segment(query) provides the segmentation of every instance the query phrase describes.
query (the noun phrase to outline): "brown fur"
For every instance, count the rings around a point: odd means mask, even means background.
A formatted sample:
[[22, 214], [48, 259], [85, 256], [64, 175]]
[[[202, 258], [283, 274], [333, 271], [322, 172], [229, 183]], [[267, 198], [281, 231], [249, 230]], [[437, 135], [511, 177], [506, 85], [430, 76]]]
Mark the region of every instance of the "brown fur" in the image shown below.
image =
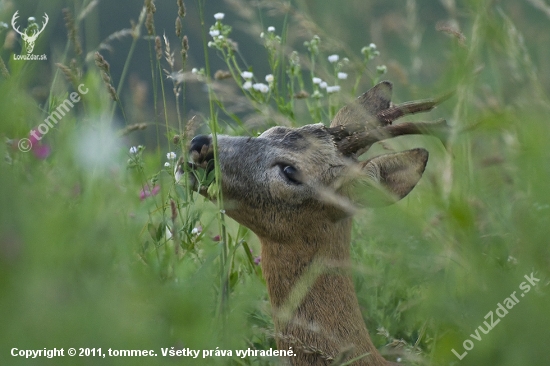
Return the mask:
[[351, 228], [351, 219], [347, 218], [335, 223], [320, 222], [312, 223], [311, 230], [303, 230], [295, 235], [295, 239], [292, 243], [284, 244], [264, 238], [260, 238], [262, 245], [262, 267], [273, 309], [278, 349], [293, 349], [298, 355], [290, 361], [295, 365], [329, 365], [342, 352], [348, 352], [347, 360], [363, 355], [367, 355], [356, 365], [382, 365], [386, 363], [371, 342], [358, 304], [350, 274], [349, 248]]

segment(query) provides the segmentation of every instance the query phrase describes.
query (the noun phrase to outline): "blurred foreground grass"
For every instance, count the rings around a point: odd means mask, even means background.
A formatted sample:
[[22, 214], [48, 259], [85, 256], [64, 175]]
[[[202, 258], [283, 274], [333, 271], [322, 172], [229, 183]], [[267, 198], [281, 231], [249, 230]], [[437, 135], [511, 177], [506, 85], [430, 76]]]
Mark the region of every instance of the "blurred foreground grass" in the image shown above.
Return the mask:
[[[11, 75], [0, 82], [0, 134], [7, 143], [0, 145], [0, 302], [0, 364], [271, 364], [274, 358], [160, 358], [162, 348], [237, 349], [274, 347], [266, 290], [261, 277], [261, 268], [251, 260], [260, 253], [254, 236], [230, 221], [220, 224], [217, 207], [174, 185], [170, 168], [162, 168], [167, 151], [184, 149], [184, 143], [172, 144], [173, 135], [184, 133], [174, 111], [165, 111], [159, 80], [165, 78], [152, 55], [156, 111], [145, 149], [137, 155], [129, 154], [132, 138], [121, 137], [110, 119], [111, 103], [98, 69], [88, 60], [80, 65], [85, 71], [79, 80], [90, 90], [42, 141], [52, 149], [48, 157], [17, 151], [17, 143], [75, 89], [58, 78], [48, 97], [53, 103], [37, 102], [35, 81], [42, 69], [31, 62], [22, 65], [6, 57], [15, 51], [3, 50], [2, 54]], [[467, 38], [464, 47], [458, 38], [449, 38], [438, 61], [423, 55], [413, 46], [401, 53], [402, 59], [419, 57], [440, 72], [431, 87], [415, 87], [399, 80], [399, 68], [389, 68], [388, 79], [396, 79], [396, 100], [433, 96], [437, 91], [456, 90], [455, 96], [427, 118], [447, 117], [455, 131], [446, 148], [433, 139], [404, 137], [380, 149], [424, 146], [431, 152], [427, 170], [418, 187], [401, 203], [384, 209], [367, 210], [356, 218], [353, 251], [358, 296], [372, 337], [385, 352], [422, 365], [547, 365], [550, 327], [548, 284], [550, 280], [550, 165], [549, 78], [544, 59], [537, 58], [537, 40], [523, 37], [510, 15], [514, 5], [469, 1], [459, 7], [457, 19]], [[65, 358], [27, 360], [9, 356], [12, 349], [66, 348], [153, 349], [159, 358]], [[229, 245], [229, 310], [225, 322], [220, 319], [220, 228], [226, 228]], [[519, 301], [488, 334], [478, 331], [481, 340], [472, 338], [479, 326], [487, 329], [485, 316], [516, 291]], [[228, 121], [240, 119], [219, 102], [203, 123], [228, 133], [243, 132]], [[248, 108], [269, 120], [259, 126], [252, 118], [245, 125], [251, 132], [279, 122], [278, 114], [266, 111], [269, 102]], [[541, 281], [522, 298], [519, 286], [531, 272]], [[296, 120], [311, 124], [304, 101], [295, 100]], [[474, 346], [461, 361], [450, 351], [465, 352], [463, 342], [469, 338]], [[152, 183], [161, 188], [158, 194], [140, 200], [140, 191], [152, 190]], [[177, 228], [179, 243], [168, 240], [166, 225]], [[382, 50], [381, 62], [396, 66]], [[134, 106], [122, 96], [128, 115]], [[196, 52], [202, 52], [201, 39], [195, 39]], [[422, 26], [412, 21], [410, 30], [420, 31]], [[407, 1], [407, 11], [414, 11], [414, 1]], [[175, 221], [171, 201], [178, 206]], [[271, 108], [288, 111], [274, 102]], [[410, 74], [413, 82], [423, 74]], [[211, 84], [221, 89], [224, 84], [216, 81]], [[215, 22], [208, 13], [206, 25]], [[190, 95], [200, 88], [186, 89]], [[370, 86], [364, 82], [358, 92]]]

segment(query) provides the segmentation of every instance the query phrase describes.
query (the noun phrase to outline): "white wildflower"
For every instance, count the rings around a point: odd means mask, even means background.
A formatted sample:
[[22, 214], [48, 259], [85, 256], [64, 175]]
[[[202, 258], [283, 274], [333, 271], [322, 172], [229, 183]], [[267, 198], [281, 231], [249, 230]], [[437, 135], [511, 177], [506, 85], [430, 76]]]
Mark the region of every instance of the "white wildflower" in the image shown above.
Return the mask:
[[338, 61], [339, 59], [339, 55], [335, 54], [328, 56], [328, 60], [330, 63], [334, 63]]
[[327, 93], [332, 93], [339, 92], [341, 88], [339, 85], [334, 85], [336, 86], [327, 86], [326, 89]]
[[347, 73], [343, 72], [338, 72], [337, 76], [339, 80], [340, 79], [347, 79], [348, 75]]
[[167, 154], [167, 159], [172, 160], [176, 159], [176, 153], [174, 152], [170, 152], [168, 153]]
[[313, 83], [316, 84], [321, 84], [322, 80], [322, 79], [317, 77], [313, 77], [312, 80]]
[[376, 49], [376, 45], [374, 43], [370, 43], [369, 46], [369, 48], [374, 49]]
[[273, 26], [269, 26], [267, 29], [268, 32], [275, 32], [275, 27]]
[[217, 12], [219, 13], [214, 14], [214, 18], [217, 20], [223, 20], [225, 16], [225, 14], [221, 12]]
[[168, 162], [165, 162], [164, 167], [168, 168], [169, 167], [172, 165]]
[[327, 88], [327, 83], [323, 81], [319, 84], [320, 88], [324, 89]]
[[191, 234], [194, 235], [198, 234], [199, 233], [199, 229], [196, 227], [192, 229]]
[[224, 37], [223, 35], [219, 35], [217, 38], [221, 40], [225, 38]]
[[266, 82], [270, 83], [274, 81], [274, 76], [271, 74], [267, 74], [265, 78]]
[[252, 79], [253, 75], [253, 73], [248, 71], [243, 71], [241, 74], [242, 77], [246, 80]]
[[131, 155], [132, 154], [137, 154], [138, 152], [138, 148], [136, 146], [132, 146], [129, 151]]
[[211, 31], [209, 33], [211, 37], [216, 37], [220, 35], [220, 31], [218, 30], [209, 30]]
[[269, 86], [265, 84], [261, 83], [256, 83], [252, 85], [252, 86], [254, 90], [259, 91], [262, 93], [267, 93], [269, 90]]
[[197, 68], [193, 68], [191, 72], [193, 73], [191, 74], [197, 74], [198, 73], [198, 69]]
[[377, 73], [381, 75], [386, 73], [387, 72], [387, 68], [386, 65], [379, 65], [378, 67], [377, 65], [376, 71], [377, 69]]
[[248, 81], [245, 82], [242, 87], [244, 88], [242, 89], [249, 90], [251, 87], [252, 89], [252, 82], [248, 80]]

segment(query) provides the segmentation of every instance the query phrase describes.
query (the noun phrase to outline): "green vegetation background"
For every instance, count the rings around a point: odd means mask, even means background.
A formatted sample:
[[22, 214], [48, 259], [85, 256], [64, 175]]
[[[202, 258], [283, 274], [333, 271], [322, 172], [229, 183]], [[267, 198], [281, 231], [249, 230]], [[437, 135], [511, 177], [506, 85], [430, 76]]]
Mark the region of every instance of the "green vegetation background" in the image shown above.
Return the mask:
[[[550, 242], [550, 151], [547, 140], [550, 135], [550, 4], [542, 0], [462, 1], [438, 0], [259, 1], [187, 1], [182, 25], [190, 44], [180, 99], [176, 104], [171, 83], [161, 68], [177, 73], [181, 66], [181, 39], [174, 34], [177, 1], [156, 1], [155, 35], [166, 35], [177, 57], [172, 71], [164, 58], [157, 62], [153, 42], [143, 24], [135, 43], [129, 32], [120, 32], [101, 53], [110, 64], [110, 76], [121, 103], [111, 101], [92, 54], [108, 36], [136, 23], [143, 5], [142, 1], [0, 1], [0, 21], [9, 24], [16, 9], [23, 29], [31, 15], [40, 23], [45, 11], [51, 20], [36, 43], [34, 54], [47, 54], [48, 61], [14, 61], [12, 55], [21, 53], [21, 40], [7, 29], [0, 30], [0, 55], [8, 70], [0, 78], [0, 175], [0, 365], [89, 364], [272, 364], [274, 358], [229, 358], [189, 359], [160, 357], [161, 348], [221, 349], [274, 348], [268, 301], [260, 266], [254, 263], [260, 248], [253, 234], [220, 215], [216, 206], [174, 185], [171, 169], [164, 169], [167, 152], [184, 153], [185, 139], [202, 130], [251, 135], [281, 121], [295, 125], [320, 122], [309, 116], [305, 100], [293, 99], [295, 113], [291, 119], [277, 103], [252, 102], [232, 79], [211, 81], [216, 99], [193, 73], [191, 68], [228, 69], [220, 52], [207, 47], [208, 63], [204, 51], [214, 13], [225, 12], [223, 23], [233, 26], [232, 39], [238, 43], [240, 68], [251, 68], [260, 82], [272, 70], [261, 33], [275, 25], [277, 35], [285, 31], [285, 54], [298, 50], [305, 75], [303, 89], [312, 95], [305, 42], [320, 35], [319, 75], [329, 81], [332, 70], [325, 57], [334, 53], [352, 60], [344, 69], [353, 78], [361, 69], [361, 48], [375, 42], [380, 55], [368, 64], [368, 76], [376, 78], [376, 66], [386, 65], [387, 73], [381, 78], [393, 81], [396, 101], [426, 98], [452, 90], [457, 93], [430, 115], [410, 119], [446, 118], [454, 128], [446, 147], [428, 137], [404, 138], [382, 149], [424, 146], [431, 152], [428, 168], [417, 188], [403, 202], [384, 209], [367, 210], [356, 217], [353, 247], [354, 271], [358, 295], [371, 336], [386, 355], [420, 365], [547, 365], [550, 337], [549, 294]], [[16, 143], [34, 128], [75, 88], [56, 64], [70, 65], [74, 57], [76, 84], [83, 83], [91, 91], [42, 140], [52, 151], [45, 160], [17, 150]], [[13, 347], [21, 349], [66, 348], [153, 349], [159, 358], [115, 358], [71, 357], [29, 360], [9, 356]], [[490, 332], [477, 341], [470, 336], [485, 320], [485, 315], [514, 292], [530, 273], [541, 280]], [[342, 98], [330, 97], [337, 106], [371, 87], [372, 81], [366, 77], [353, 94], [353, 80], [342, 81]], [[79, 55], [65, 28], [62, 9], [71, 10], [83, 52]], [[159, 194], [140, 200], [140, 191], [153, 182], [161, 187]], [[228, 310], [222, 317], [221, 294], [225, 281], [229, 285]], [[473, 340], [474, 348], [460, 361], [450, 350], [462, 354], [465, 339]], [[122, 135], [128, 125], [146, 123], [147, 129]], [[167, 240], [166, 225], [176, 226], [176, 240]], [[216, 238], [225, 231], [228, 254]], [[137, 156], [128, 153], [130, 146], [145, 146]], [[220, 259], [227, 258], [226, 275], [220, 273]], [[177, 220], [172, 220], [171, 200], [177, 205]], [[323, 112], [320, 119], [328, 125], [331, 112]], [[126, 63], [125, 83], [118, 86]], [[179, 143], [172, 138], [185, 134]]]

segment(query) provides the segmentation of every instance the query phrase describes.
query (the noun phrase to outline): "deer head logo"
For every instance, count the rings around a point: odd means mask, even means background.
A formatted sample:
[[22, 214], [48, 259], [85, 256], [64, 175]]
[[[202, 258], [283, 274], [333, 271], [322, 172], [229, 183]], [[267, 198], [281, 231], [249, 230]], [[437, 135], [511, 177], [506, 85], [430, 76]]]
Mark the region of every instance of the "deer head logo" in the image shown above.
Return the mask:
[[22, 38], [25, 43], [25, 47], [27, 54], [31, 54], [34, 48], [35, 43], [37, 38], [42, 32], [47, 24], [49, 19], [47, 14], [45, 13], [43, 17], [44, 21], [40, 30], [38, 26], [35, 22], [33, 18], [29, 18], [29, 25], [22, 33], [19, 29], [19, 26], [16, 26], [16, 19], [19, 18], [18, 11], [12, 17], [11, 23], [14, 30], [21, 35]]

